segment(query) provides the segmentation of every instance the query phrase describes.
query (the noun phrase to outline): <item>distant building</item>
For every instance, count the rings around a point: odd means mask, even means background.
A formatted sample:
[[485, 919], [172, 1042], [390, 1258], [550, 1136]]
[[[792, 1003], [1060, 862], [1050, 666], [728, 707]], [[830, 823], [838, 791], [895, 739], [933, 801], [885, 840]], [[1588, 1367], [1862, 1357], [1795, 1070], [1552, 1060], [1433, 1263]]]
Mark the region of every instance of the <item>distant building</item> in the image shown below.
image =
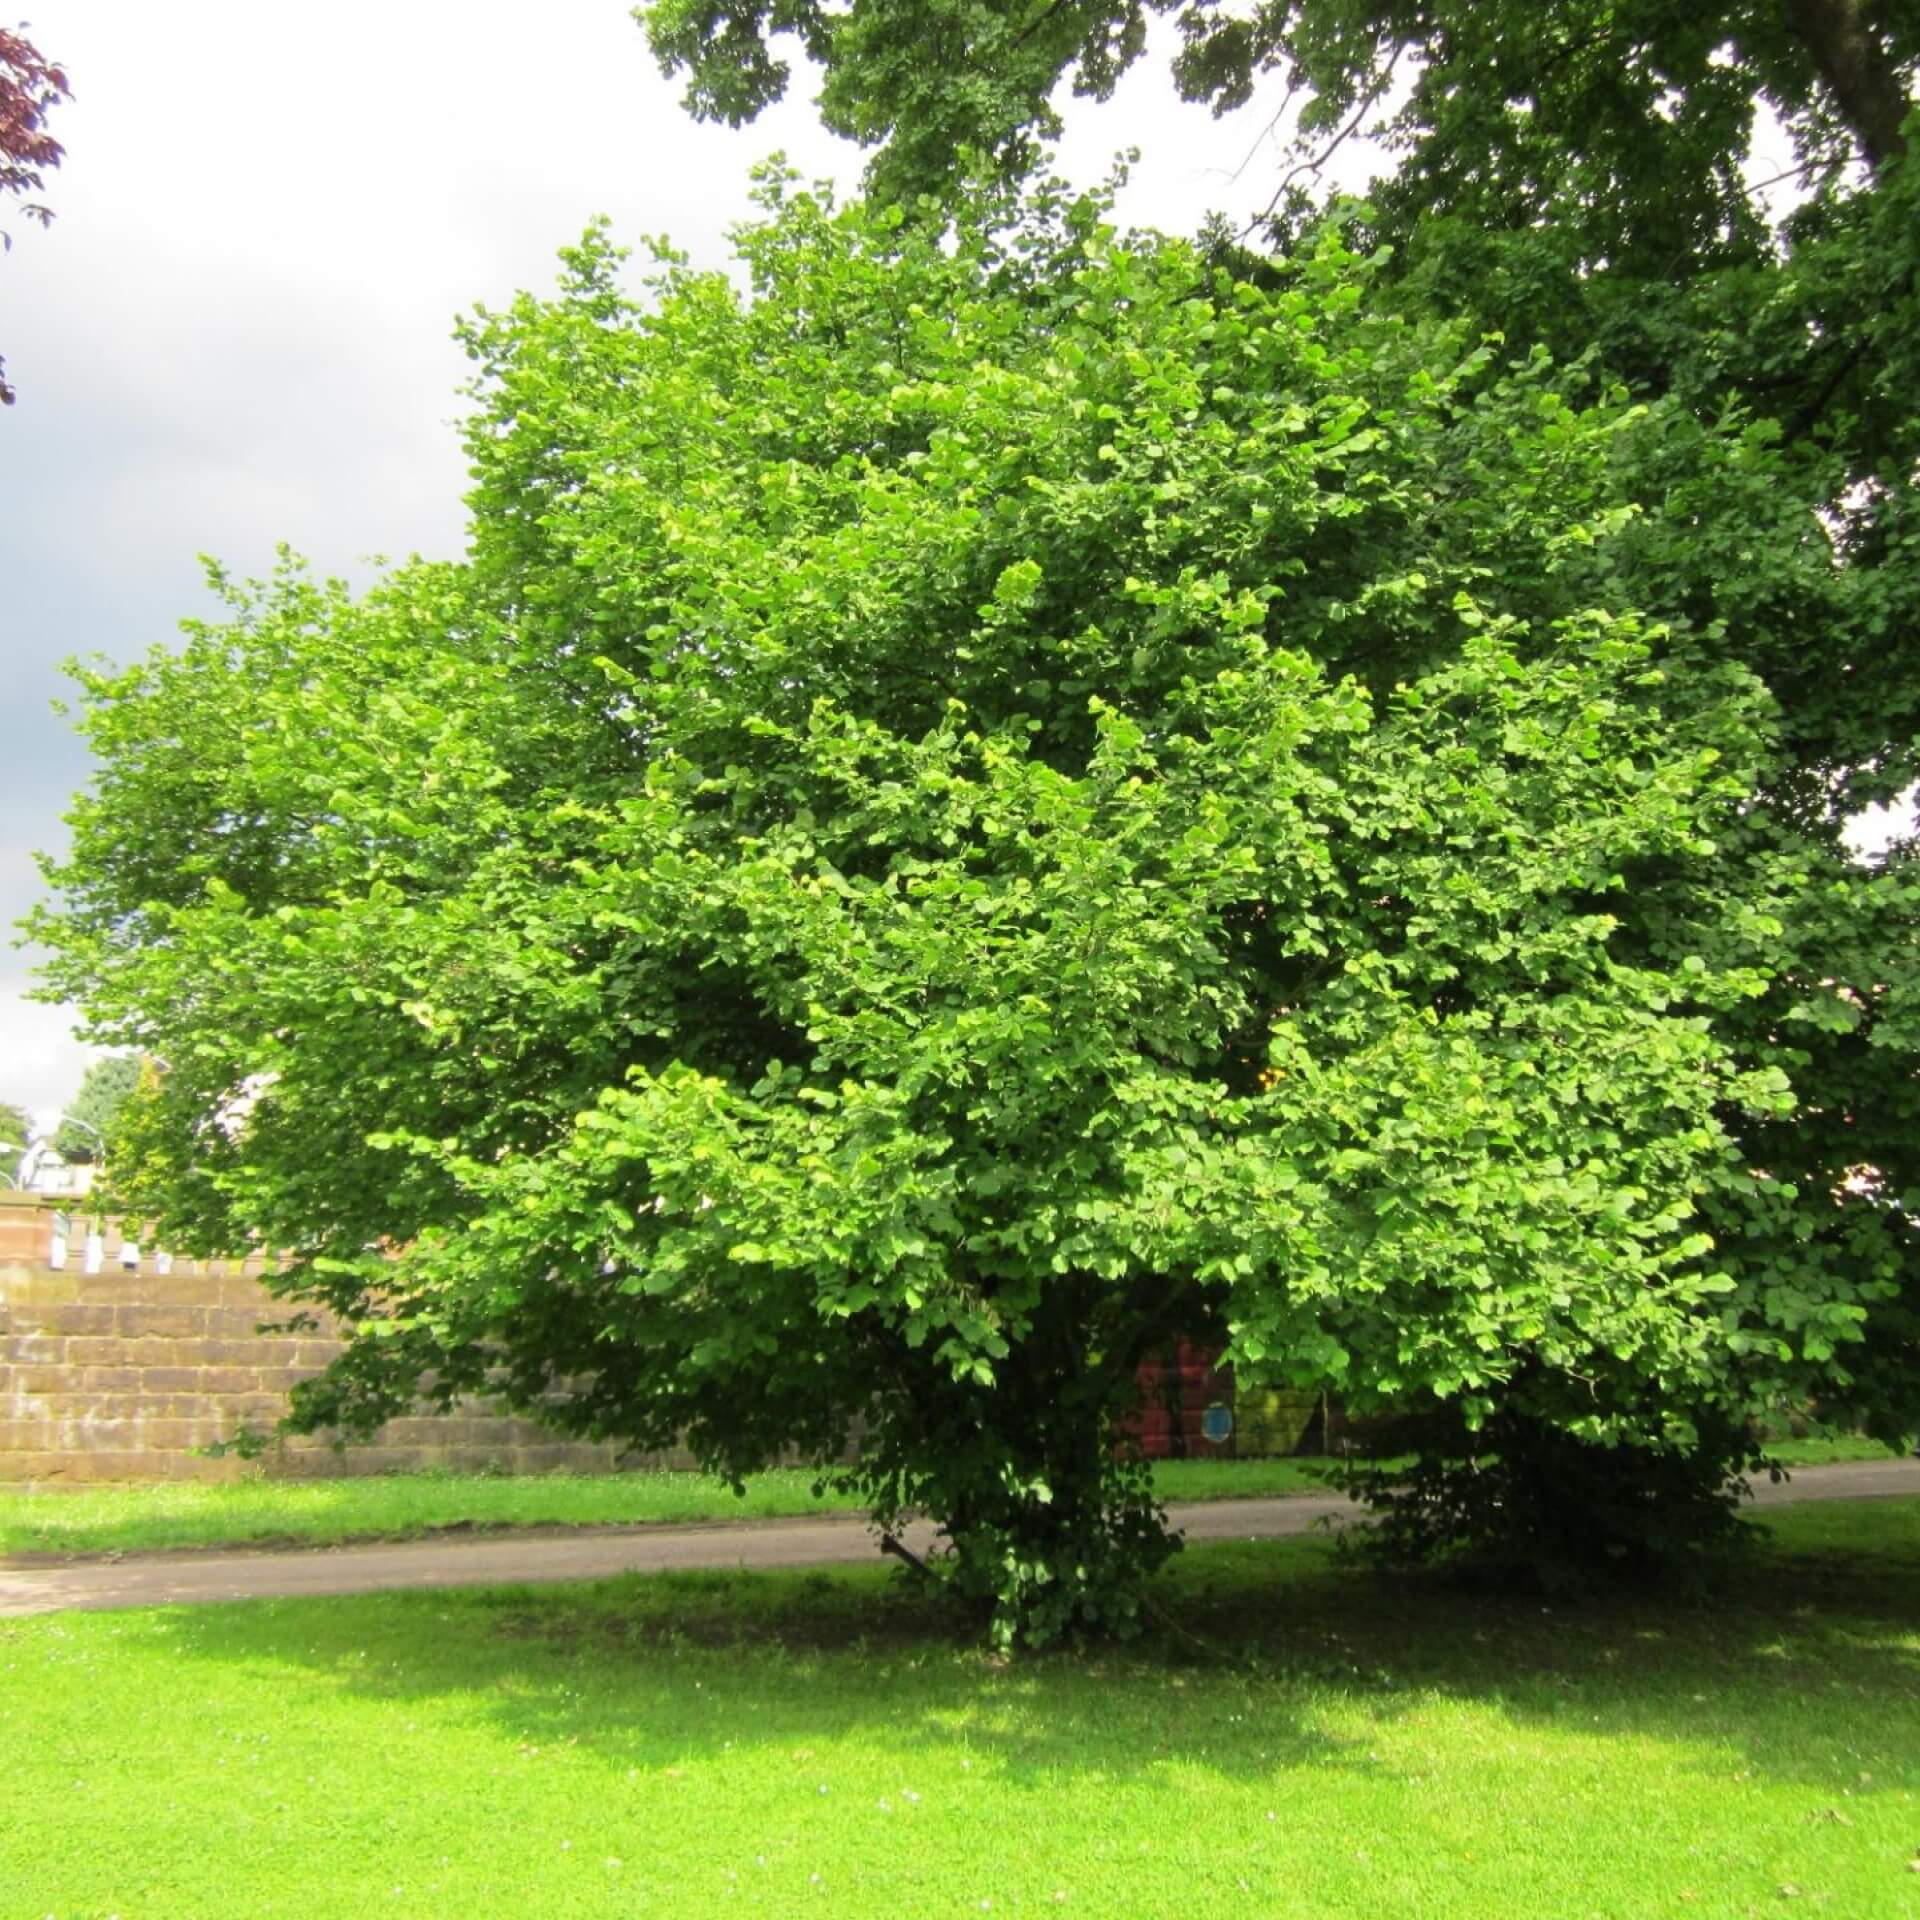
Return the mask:
[[16, 1190], [49, 1196], [78, 1198], [88, 1194], [98, 1170], [92, 1162], [69, 1162], [56, 1152], [48, 1141], [40, 1140], [28, 1147], [19, 1159], [13, 1183]]

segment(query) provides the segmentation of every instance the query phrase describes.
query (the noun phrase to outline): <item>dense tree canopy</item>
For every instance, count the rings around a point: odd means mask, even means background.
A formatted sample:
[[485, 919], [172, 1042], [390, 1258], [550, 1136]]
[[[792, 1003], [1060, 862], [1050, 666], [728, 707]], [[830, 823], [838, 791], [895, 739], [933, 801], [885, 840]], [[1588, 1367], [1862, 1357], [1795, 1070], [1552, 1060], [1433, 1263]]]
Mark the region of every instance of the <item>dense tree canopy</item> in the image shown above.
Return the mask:
[[886, 198], [951, 190], [963, 154], [989, 155], [1013, 175], [1028, 172], [1043, 140], [1059, 133], [1058, 89], [1103, 99], [1146, 49], [1149, 15], [1173, 15], [1182, 39], [1173, 71], [1184, 96], [1224, 111], [1246, 106], [1271, 74], [1305, 97], [1299, 125], [1310, 152], [1361, 112], [1388, 104], [1380, 116], [1435, 206], [1481, 195], [1484, 215], [1530, 206], [1583, 216], [1611, 254], [1622, 232], [1671, 256], [1758, 234], [1741, 169], [1761, 103], [1787, 123], [1808, 172], [1836, 173], [1855, 155], [1877, 170], [1904, 156], [1920, 40], [1920, 14], [1909, 0], [1715, 0], [1563, 0], [1549, 8], [1492, 0], [940, 0], [649, 0], [636, 11], [664, 68], [687, 75], [689, 109], [739, 126], [783, 94], [791, 72], [778, 47], [784, 37], [824, 70], [821, 115], [832, 130], [879, 148], [870, 180]]
[[[783, 88], [782, 35], [819, 65], [827, 124], [874, 147], [871, 189], [923, 217], [985, 164], [1010, 177], [1031, 170], [1055, 130], [1061, 89], [1104, 97], [1146, 49], [1153, 14], [1177, 23], [1176, 80], [1187, 97], [1267, 123], [1299, 108], [1291, 162], [1210, 235], [1216, 256], [1257, 277], [1269, 252], [1297, 252], [1328, 212], [1323, 164], [1345, 141], [1374, 137], [1381, 170], [1357, 233], [1385, 253], [1374, 296], [1401, 312], [1463, 323], [1574, 365], [1649, 407], [1658, 431], [1622, 443], [1621, 498], [1642, 511], [1608, 552], [1627, 602], [1684, 627], [1698, 651], [1756, 676], [1778, 716], [1728, 886], [1771, 900], [1774, 985], [1746, 1008], [1749, 1045], [1785, 1049], [1800, 1105], [1788, 1124], [1740, 1127], [1754, 1161], [1810, 1193], [1863, 1183], [1896, 1206], [1914, 1187], [1916, 943], [1894, 904], [1910, 886], [1912, 843], [1897, 839], [1865, 880], [1843, 834], [1863, 807], [1910, 799], [1920, 768], [1920, 180], [1920, 10], [1909, 0], [1571, 0], [1545, 7], [1493, 0], [942, 0], [929, 7], [897, 0], [655, 0], [638, 11], [664, 67], [686, 74], [692, 110], [739, 124]], [[1914, 1362], [1914, 1321], [1894, 1315], [1872, 1354], [1885, 1386]], [[1838, 1247], [1861, 1216], [1849, 1205], [1798, 1227]], [[1808, 1019], [1795, 982], [1838, 987], [1841, 1012]], [[1575, 1474], [1561, 1501], [1591, 1513], [1592, 1478]], [[1791, 1240], [1774, 1271], [1789, 1293], [1798, 1283]], [[1552, 1504], [1509, 1486], [1515, 1509]]]
[[[982, 155], [1019, 174], [1055, 129], [1058, 87], [1104, 96], [1145, 47], [1148, 15], [1174, 15], [1182, 38], [1174, 71], [1185, 94], [1229, 111], [1283, 88], [1300, 101], [1298, 163], [1276, 182], [1243, 189], [1267, 204], [1267, 233], [1288, 246], [1322, 208], [1313, 161], [1357, 129], [1381, 135], [1387, 158], [1370, 217], [1374, 236], [1396, 249], [1388, 275], [1399, 299], [1598, 366], [1639, 398], [1679, 397], [1703, 424], [1736, 413], [1782, 441], [1770, 512], [1743, 502], [1703, 549], [1675, 548], [1664, 588], [1679, 592], [1693, 551], [1714, 573], [1685, 583], [1699, 612], [1725, 583], [1723, 540], [1744, 552], [1742, 646], [1787, 710], [1789, 756], [1802, 773], [1800, 804], [1842, 815], [1920, 777], [1920, 685], [1902, 645], [1920, 622], [1920, 290], [1920, 168], [1910, 164], [1920, 11], [1910, 0], [1569, 0], [1550, 6], [1486, 0], [1081, 0], [852, 0], [653, 0], [639, 11], [663, 66], [687, 74], [693, 110], [739, 123], [784, 88], [783, 35], [825, 68], [820, 110], [834, 129], [878, 146], [869, 177], [882, 198], [947, 197]], [[1785, 191], [1798, 210], [1776, 228], [1748, 178], [1763, 117], [1784, 128], [1796, 162]], [[1816, 512], [1849, 570], [1845, 580], [1810, 583], [1799, 562]], [[1644, 477], [1652, 498], [1684, 475], [1689, 449]]]
[[[1252, 276], [1179, 242], [1116, 239], [1093, 202], [988, 195], [944, 225], [822, 203], [774, 178], [741, 247], [753, 292], [665, 257], [637, 303], [599, 233], [569, 253], [561, 295], [476, 319], [470, 557], [400, 570], [362, 599], [289, 568], [169, 653], [81, 676], [98, 774], [36, 930], [100, 1039], [157, 1053], [167, 1070], [139, 1106], [127, 1192], [181, 1246], [273, 1245], [288, 1294], [331, 1304], [356, 1336], [301, 1414], [352, 1423], [484, 1385], [571, 1428], [653, 1446], [678, 1434], [734, 1472], [793, 1449], [827, 1461], [864, 1425], [857, 1475], [883, 1521], [918, 1503], [949, 1527], [958, 1583], [1009, 1639], [1126, 1623], [1165, 1539], [1113, 1436], [1141, 1353], [1177, 1335], [1217, 1332], [1245, 1378], [1529, 1419], [1579, 1445], [1685, 1449], [1755, 1407], [1814, 1395], [1892, 1427], [1913, 1418], [1913, 981], [1914, 880], [1836, 863], [1824, 813], [1778, 803], [1790, 719], [1751, 665], [1765, 610], [1688, 598], [1720, 566], [1730, 500], [1766, 515], [1782, 451], [1398, 307], [1338, 227]], [[1799, 1092], [1842, 1058], [1874, 1096], [1839, 1110]]]
[[1583, 196], [1599, 221], [1632, 225], [1664, 194], [1689, 246], [1744, 223], [1748, 212], [1740, 170], [1760, 102], [1788, 123], [1809, 166], [1837, 167], [1854, 143], [1875, 167], [1902, 152], [1912, 70], [1920, 51], [1920, 18], [1902, 0], [1715, 0], [1687, 7], [1668, 0], [1565, 0], [1547, 9], [1449, 0], [1417, 7], [1400, 0], [1287, 0], [1250, 7], [1207, 7], [1171, 0], [1185, 41], [1175, 67], [1184, 92], [1224, 109], [1247, 103], [1261, 74], [1279, 70], [1312, 92], [1306, 131], [1336, 128], [1360, 102], [1386, 95], [1390, 71], [1404, 72], [1407, 98], [1393, 110], [1392, 129], [1427, 178], [1478, 179], [1490, 188], [1561, 204]]

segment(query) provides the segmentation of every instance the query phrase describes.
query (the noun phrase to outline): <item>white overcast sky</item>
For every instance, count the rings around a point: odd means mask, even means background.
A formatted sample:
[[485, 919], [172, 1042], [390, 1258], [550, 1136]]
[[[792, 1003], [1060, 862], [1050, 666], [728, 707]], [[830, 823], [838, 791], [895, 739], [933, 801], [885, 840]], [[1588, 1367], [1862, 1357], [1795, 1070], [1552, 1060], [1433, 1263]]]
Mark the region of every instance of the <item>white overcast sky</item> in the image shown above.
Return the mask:
[[[453, 426], [466, 364], [449, 337], [456, 311], [551, 283], [554, 253], [599, 212], [624, 236], [664, 231], [703, 264], [725, 260], [727, 228], [745, 214], [748, 167], [779, 147], [809, 174], [854, 183], [861, 156], [817, 128], [807, 87], [747, 131], [695, 126], [653, 64], [624, 0], [552, 0], [538, 9], [494, 0], [339, 0], [324, 9], [238, 0], [37, 0], [28, 31], [44, 54], [67, 65], [75, 94], [52, 121], [68, 157], [47, 185], [57, 219], [45, 233], [0, 208], [16, 244], [0, 261], [0, 347], [21, 399], [0, 421], [0, 924], [10, 925], [40, 891], [32, 850], [57, 845], [65, 799], [87, 776], [82, 748], [51, 710], [63, 657], [97, 652], [122, 661], [168, 639], [181, 616], [209, 612], [195, 555], [210, 552], [241, 573], [263, 570], [283, 539], [327, 570], [365, 579], [368, 555], [455, 554], [461, 546], [464, 475]], [[1220, 122], [1173, 99], [1161, 55], [1144, 61], [1112, 105], [1076, 108], [1062, 164], [1075, 180], [1096, 180], [1121, 145], [1147, 149], [1122, 210], [1128, 219], [1189, 232], [1213, 204], [1244, 211], [1274, 167], [1266, 152], [1234, 183], [1258, 122]], [[25, 1001], [32, 955], [0, 942], [0, 1097], [47, 1113], [72, 1092], [86, 1059], [65, 1012]]]

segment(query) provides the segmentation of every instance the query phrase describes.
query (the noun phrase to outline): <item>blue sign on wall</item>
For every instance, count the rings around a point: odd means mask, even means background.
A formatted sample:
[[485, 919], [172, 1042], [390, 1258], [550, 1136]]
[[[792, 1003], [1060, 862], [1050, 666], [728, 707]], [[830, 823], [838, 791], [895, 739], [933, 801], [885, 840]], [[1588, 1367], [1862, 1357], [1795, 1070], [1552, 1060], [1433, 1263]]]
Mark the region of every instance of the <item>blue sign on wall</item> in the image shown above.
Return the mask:
[[1204, 1437], [1211, 1443], [1222, 1444], [1231, 1436], [1233, 1429], [1233, 1414], [1231, 1409], [1223, 1403], [1216, 1403], [1207, 1407], [1202, 1416], [1201, 1427]]

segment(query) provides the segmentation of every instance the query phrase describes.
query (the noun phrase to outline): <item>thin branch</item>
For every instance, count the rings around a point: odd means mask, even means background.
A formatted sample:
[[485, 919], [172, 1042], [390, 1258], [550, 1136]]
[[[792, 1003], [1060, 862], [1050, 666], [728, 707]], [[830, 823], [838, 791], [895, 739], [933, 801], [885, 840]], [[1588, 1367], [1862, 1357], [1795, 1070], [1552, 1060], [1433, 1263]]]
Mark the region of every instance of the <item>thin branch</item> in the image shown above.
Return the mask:
[[1264, 210], [1247, 223], [1240, 236], [1243, 240], [1272, 215], [1293, 182], [1304, 173], [1319, 175], [1337, 150], [1361, 125], [1390, 86], [1406, 43], [1396, 46], [1384, 72], [1362, 100], [1352, 116], [1317, 155], [1301, 160], [1285, 175]]
[[1256, 154], [1272, 134], [1285, 115], [1300, 91], [1302, 81], [1296, 78], [1288, 87], [1279, 107], [1249, 148], [1244, 158], [1228, 177], [1228, 185], [1237, 183]]
[[1750, 183], [1742, 181], [1739, 188], [1746, 199], [1753, 200], [1769, 188], [1800, 176], [1820, 172], [1824, 174], [1823, 186], [1827, 184], [1850, 163], [1845, 156], [1824, 157], [1817, 156], [1763, 179]]
[[1050, 19], [1062, 10], [1066, 0], [1052, 0], [1028, 25], [1017, 33], [1008, 44], [1014, 48], [1021, 46]]
[[1800, 439], [1816, 425], [1841, 386], [1860, 363], [1872, 343], [1871, 331], [1864, 328], [1816, 394], [1798, 411], [1785, 430], [1785, 441], [1790, 444]]
[[1757, 194], [1775, 185], [1809, 171], [1818, 166], [1832, 163], [1818, 159], [1812, 159], [1800, 163], [1761, 180], [1743, 183], [1743, 190], [1749, 195]]

